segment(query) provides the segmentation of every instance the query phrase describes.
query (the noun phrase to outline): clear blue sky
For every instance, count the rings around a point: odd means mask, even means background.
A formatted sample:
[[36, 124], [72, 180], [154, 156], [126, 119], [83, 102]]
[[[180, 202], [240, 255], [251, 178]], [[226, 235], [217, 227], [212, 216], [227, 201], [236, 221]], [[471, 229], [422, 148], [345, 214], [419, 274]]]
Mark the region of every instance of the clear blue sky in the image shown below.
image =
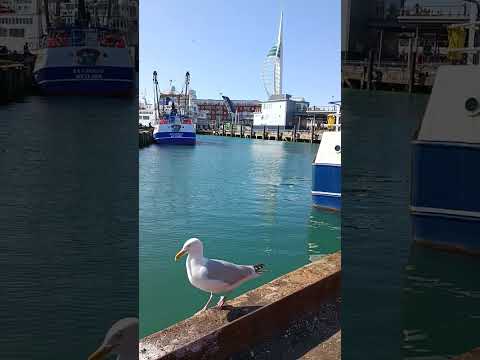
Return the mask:
[[146, 89], [148, 98], [152, 101], [152, 72], [157, 69], [159, 85], [162, 90], [168, 88], [169, 80], [173, 80], [177, 90], [182, 87], [186, 70], [191, 72], [191, 88], [195, 89], [199, 98], [220, 98], [220, 92], [232, 99], [250, 99], [265, 100], [266, 96], [261, 79], [261, 73], [265, 56], [276, 40], [280, 11], [284, 10], [284, 67], [283, 84], [284, 92], [296, 96], [302, 96], [313, 105], [324, 105], [333, 99], [340, 100], [340, 12], [341, 0], [243, 0], [239, 1], [221, 0], [188, 0], [180, 1], [146, 0], [140, 2], [140, 94]]

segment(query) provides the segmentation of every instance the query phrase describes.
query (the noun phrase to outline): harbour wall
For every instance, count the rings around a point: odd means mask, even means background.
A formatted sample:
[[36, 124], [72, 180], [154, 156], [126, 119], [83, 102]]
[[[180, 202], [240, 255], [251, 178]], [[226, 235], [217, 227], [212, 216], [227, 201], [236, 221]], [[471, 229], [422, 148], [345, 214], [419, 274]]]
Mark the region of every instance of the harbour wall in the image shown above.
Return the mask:
[[170, 327], [141, 339], [139, 345], [139, 360], [178, 359], [200, 359], [223, 358], [237, 359], [256, 358], [311, 359], [318, 358], [327, 359], [340, 359], [341, 350], [340, 313], [341, 252], [336, 252], [293, 271], [227, 302], [223, 309], [211, 309], [193, 316]]
[[204, 135], [225, 136], [230, 137], [249, 138], [254, 139], [271, 140], [295, 142], [299, 142], [320, 143], [324, 130], [295, 130], [297, 129], [288, 130], [280, 129], [280, 127], [273, 129], [265, 127], [255, 128], [248, 126], [238, 126], [234, 129], [227, 129], [223, 128], [215, 129], [197, 129], [197, 134]]
[[139, 147], [141, 148], [149, 145], [153, 143], [153, 129], [139, 129]]
[[6, 103], [24, 96], [31, 87], [32, 81], [31, 71], [30, 67], [21, 63], [0, 63], [0, 103]]

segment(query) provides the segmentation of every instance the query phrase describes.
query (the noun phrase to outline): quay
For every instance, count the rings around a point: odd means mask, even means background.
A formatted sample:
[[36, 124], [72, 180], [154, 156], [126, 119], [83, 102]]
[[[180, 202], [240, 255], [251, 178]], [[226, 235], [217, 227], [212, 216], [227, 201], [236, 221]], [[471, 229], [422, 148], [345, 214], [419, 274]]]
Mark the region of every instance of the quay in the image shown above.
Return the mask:
[[153, 128], [140, 128], [139, 131], [139, 147], [141, 148], [149, 145], [153, 143]]
[[336, 252], [293, 271], [227, 302], [223, 310], [211, 309], [193, 316], [170, 327], [141, 339], [139, 345], [139, 360], [180, 359], [205, 359], [216, 358], [243, 359], [252, 358], [315, 359], [336, 360], [341, 358], [340, 306], [341, 281], [341, 252]]
[[29, 67], [21, 63], [7, 62], [3, 61], [0, 64], [0, 103], [6, 103], [12, 101], [25, 95], [32, 83], [31, 71]]
[[475, 349], [474, 349], [457, 357], [453, 358], [453, 360], [480, 360], [480, 347]]
[[197, 134], [204, 135], [224, 136], [255, 139], [270, 140], [296, 142], [320, 143], [324, 130], [296, 130], [295, 128], [290, 130], [281, 130], [279, 126], [275, 129], [267, 128], [266, 126], [262, 128], [255, 128], [251, 126], [245, 126], [241, 125], [231, 130], [224, 127], [216, 129], [197, 129]]

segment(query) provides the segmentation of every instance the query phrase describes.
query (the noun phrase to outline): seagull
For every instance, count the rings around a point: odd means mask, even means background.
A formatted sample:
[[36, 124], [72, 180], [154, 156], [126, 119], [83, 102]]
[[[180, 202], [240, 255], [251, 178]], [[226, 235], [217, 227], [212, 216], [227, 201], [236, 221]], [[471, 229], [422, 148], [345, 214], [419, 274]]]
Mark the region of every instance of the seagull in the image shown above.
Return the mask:
[[138, 318], [125, 318], [116, 322], [108, 331], [101, 346], [93, 353], [88, 358], [88, 360], [99, 360], [107, 358], [108, 355], [113, 354], [117, 355], [117, 360], [138, 360]]
[[[186, 262], [187, 275], [190, 282], [193, 286], [206, 292], [210, 292], [210, 298], [204, 306], [198, 313], [202, 312], [206, 310], [211, 300], [214, 293], [217, 294], [227, 293], [233, 290], [248, 280], [258, 277], [264, 272], [264, 264], [248, 265], [238, 265], [227, 261], [205, 258], [203, 255], [203, 244], [198, 238], [191, 238], [185, 242], [182, 248], [175, 256], [175, 261], [178, 261], [183, 255], [188, 254]], [[225, 296], [222, 295], [216, 307], [221, 309], [225, 301]]]

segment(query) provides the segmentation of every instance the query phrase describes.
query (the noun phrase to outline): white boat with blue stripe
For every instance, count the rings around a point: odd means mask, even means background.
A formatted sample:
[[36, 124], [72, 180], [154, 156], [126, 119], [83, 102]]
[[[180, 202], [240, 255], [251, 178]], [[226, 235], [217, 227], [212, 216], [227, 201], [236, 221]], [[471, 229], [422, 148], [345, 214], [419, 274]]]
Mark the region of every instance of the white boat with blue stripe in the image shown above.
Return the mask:
[[337, 102], [337, 114], [329, 114], [329, 119], [334, 119], [334, 122], [329, 121], [327, 128], [323, 133], [316, 157], [312, 165], [312, 197], [313, 205], [320, 208], [335, 210], [341, 210], [341, 145], [340, 112], [340, 107]]
[[166, 144], [189, 145], [194, 145], [196, 142], [196, 135], [195, 124], [193, 124], [192, 119], [178, 114], [171, 114], [163, 116], [160, 120], [159, 123], [154, 126], [153, 136], [154, 140], [157, 144]]
[[[196, 125], [189, 113], [188, 109], [190, 108], [188, 104], [189, 100], [187, 95], [188, 93], [188, 85], [190, 80], [190, 76], [189, 72], [186, 73], [185, 88], [185, 97], [186, 103], [184, 107], [180, 109], [178, 109], [173, 100], [173, 98], [168, 98], [169, 106], [168, 104], [169, 113], [160, 114], [160, 103], [157, 76], [157, 72], [154, 71], [153, 76], [155, 99], [155, 109], [156, 109], [158, 121], [154, 124], [153, 137], [154, 141], [158, 144], [169, 145], [194, 145], [196, 142]], [[183, 111], [183, 114], [178, 113]]]
[[410, 205], [414, 241], [440, 248], [480, 254], [480, 159], [480, 68], [478, 64], [473, 64], [472, 54], [477, 52], [477, 62], [480, 48], [466, 49], [471, 60], [468, 65], [452, 65], [439, 67], [426, 111], [412, 145], [411, 207]]
[[53, 95], [106, 95], [110, 96], [123, 95], [132, 95], [135, 87], [134, 80], [134, 68], [132, 59], [125, 35], [120, 31], [109, 26], [110, 18], [106, 19], [104, 23], [92, 20], [87, 14], [84, 1], [78, 1], [75, 23], [69, 25], [64, 18], [58, 18], [55, 25], [50, 24], [48, 9], [48, 1], [46, 1], [45, 19], [47, 26], [47, 32], [37, 53], [36, 61], [33, 72], [35, 83], [44, 94]]

